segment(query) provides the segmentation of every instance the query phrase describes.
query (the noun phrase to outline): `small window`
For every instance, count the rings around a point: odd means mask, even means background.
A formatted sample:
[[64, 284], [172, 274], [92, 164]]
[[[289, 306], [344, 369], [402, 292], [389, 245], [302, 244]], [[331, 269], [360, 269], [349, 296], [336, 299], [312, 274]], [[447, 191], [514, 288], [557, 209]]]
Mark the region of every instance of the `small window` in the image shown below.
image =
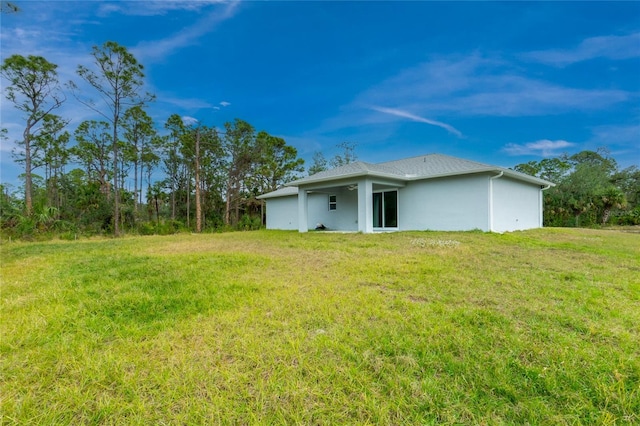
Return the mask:
[[329, 210], [336, 210], [337, 208], [337, 196], [335, 195], [330, 195], [329, 198]]

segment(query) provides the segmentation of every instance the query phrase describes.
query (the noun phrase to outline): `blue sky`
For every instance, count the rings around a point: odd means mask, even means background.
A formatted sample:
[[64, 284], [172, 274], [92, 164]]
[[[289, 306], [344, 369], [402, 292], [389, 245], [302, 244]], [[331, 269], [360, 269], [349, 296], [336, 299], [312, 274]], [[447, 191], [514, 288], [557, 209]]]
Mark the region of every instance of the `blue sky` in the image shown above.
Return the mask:
[[[79, 64], [91, 65], [90, 48], [111, 39], [127, 47], [145, 67], [147, 89], [158, 97], [147, 109], [160, 128], [173, 112], [220, 128], [225, 121], [241, 118], [259, 129], [284, 138], [310, 164], [314, 152], [320, 151], [330, 158], [344, 140], [355, 144], [360, 161], [379, 162], [431, 153], [441, 153], [506, 167], [561, 154], [606, 146], [622, 167], [640, 164], [640, 2], [275, 2], [147, 1], [125, 2], [32, 2], [16, 1], [22, 12], [1, 16], [1, 56], [38, 54], [59, 65], [60, 81], [78, 80], [75, 71]], [[20, 170], [9, 155], [23, 128], [20, 116], [3, 96], [1, 107], [2, 127], [9, 129], [10, 141], [2, 141], [0, 181], [17, 186]], [[83, 120], [97, 117], [70, 96], [59, 114], [72, 118], [70, 132]]]

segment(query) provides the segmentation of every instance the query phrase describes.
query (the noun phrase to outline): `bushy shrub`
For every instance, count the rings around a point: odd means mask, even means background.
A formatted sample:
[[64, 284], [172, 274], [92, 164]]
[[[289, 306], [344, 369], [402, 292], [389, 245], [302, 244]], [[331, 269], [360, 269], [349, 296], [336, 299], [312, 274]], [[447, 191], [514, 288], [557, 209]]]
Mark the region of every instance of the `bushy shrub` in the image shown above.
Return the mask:
[[255, 230], [260, 229], [262, 225], [261, 221], [259, 217], [252, 217], [246, 214], [241, 217], [241, 218], [237, 226], [238, 230]]
[[184, 224], [177, 220], [168, 220], [160, 222], [157, 228], [157, 235], [169, 235], [178, 233], [184, 230]]
[[152, 235], [156, 234], [156, 227], [155, 223], [151, 222], [143, 222], [138, 225], [138, 233], [141, 235]]
[[640, 225], [640, 205], [631, 210], [617, 212], [616, 214], [612, 215], [611, 223], [618, 225], [629, 226]]

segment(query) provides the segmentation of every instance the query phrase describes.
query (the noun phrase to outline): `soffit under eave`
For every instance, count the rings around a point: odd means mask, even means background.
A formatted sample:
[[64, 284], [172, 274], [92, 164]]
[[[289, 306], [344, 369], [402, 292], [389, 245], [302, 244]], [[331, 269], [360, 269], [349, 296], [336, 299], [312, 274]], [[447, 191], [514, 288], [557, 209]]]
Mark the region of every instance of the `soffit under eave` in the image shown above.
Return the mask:
[[327, 180], [296, 185], [301, 190], [311, 191], [323, 189], [323, 190], [335, 188], [347, 187], [352, 185], [356, 185], [364, 180], [368, 180], [373, 184], [378, 184], [387, 185], [395, 187], [402, 187], [406, 186], [406, 180], [398, 178], [390, 178], [385, 176], [381, 176], [369, 174], [364, 175], [360, 175], [331, 180]]

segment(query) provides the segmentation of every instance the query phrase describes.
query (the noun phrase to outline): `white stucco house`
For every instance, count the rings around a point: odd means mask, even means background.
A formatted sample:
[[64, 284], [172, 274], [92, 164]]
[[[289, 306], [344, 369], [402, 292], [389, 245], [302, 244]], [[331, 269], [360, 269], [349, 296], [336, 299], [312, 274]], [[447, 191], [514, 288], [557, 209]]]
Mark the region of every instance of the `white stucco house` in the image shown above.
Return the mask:
[[378, 231], [435, 230], [456, 231], [477, 229], [489, 232], [503, 232], [543, 227], [543, 191], [554, 184], [544, 180], [504, 168], [439, 154], [431, 154], [417, 157], [375, 164], [358, 161], [291, 182], [281, 189], [258, 196], [266, 202], [266, 225], [268, 229], [298, 230], [304, 233], [322, 223], [328, 230], [370, 233]]

